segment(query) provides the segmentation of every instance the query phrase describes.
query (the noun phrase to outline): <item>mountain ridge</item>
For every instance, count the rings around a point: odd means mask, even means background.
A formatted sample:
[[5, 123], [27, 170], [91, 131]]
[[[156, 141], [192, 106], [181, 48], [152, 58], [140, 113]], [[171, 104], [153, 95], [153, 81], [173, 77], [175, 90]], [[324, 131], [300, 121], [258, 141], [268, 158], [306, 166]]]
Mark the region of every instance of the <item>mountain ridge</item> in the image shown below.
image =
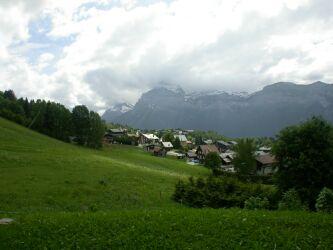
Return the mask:
[[281, 129], [286, 126], [298, 123], [318, 114], [333, 123], [333, 85], [318, 81], [307, 85], [301, 85], [289, 82], [280, 82], [265, 86], [262, 90], [249, 94], [240, 94], [230, 93], [223, 91], [214, 91], [198, 94], [189, 94], [179, 90], [175, 91], [160, 86], [144, 93], [132, 109], [114, 118], [112, 122], [128, 125], [143, 129], [184, 128], [206, 130], [214, 130], [227, 136], [238, 137], [265, 136], [273, 136]]

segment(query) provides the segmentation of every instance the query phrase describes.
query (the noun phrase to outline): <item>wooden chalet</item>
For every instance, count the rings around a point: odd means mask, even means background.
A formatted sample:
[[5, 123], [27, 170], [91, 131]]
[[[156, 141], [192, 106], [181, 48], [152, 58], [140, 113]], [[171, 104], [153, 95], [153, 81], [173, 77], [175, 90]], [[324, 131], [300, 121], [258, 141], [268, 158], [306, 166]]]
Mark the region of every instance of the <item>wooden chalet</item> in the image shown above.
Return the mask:
[[167, 151], [169, 151], [173, 149], [173, 146], [171, 142], [161, 142], [161, 144], [162, 148], [166, 150]]
[[203, 161], [207, 155], [209, 153], [214, 152], [218, 154], [219, 154], [219, 152], [218, 148], [214, 145], [210, 144], [211, 145], [202, 145], [198, 146], [197, 150], [196, 151], [197, 156], [200, 161]]
[[265, 155], [260, 155], [256, 157], [257, 169], [256, 171], [258, 175], [271, 175], [275, 173], [276, 172], [276, 168], [275, 165], [277, 162], [276, 158], [272, 155], [271, 154], [267, 154]]
[[230, 144], [229, 143], [222, 140], [220, 140], [216, 142], [216, 146], [218, 149], [220, 153], [221, 153], [225, 152], [231, 148]]
[[174, 135], [175, 140], [177, 137], [180, 141], [180, 143], [182, 147], [186, 147], [187, 146], [189, 142], [184, 134], [180, 134], [178, 135]]
[[139, 136], [139, 144], [145, 145], [146, 144], [157, 144], [159, 143], [159, 139], [156, 135], [152, 134], [145, 134], [141, 133]]
[[119, 128], [117, 129], [111, 129], [107, 130], [107, 131], [104, 136], [104, 142], [109, 143], [114, 143], [115, 139], [115, 138], [120, 137], [126, 135], [127, 131], [123, 129]]

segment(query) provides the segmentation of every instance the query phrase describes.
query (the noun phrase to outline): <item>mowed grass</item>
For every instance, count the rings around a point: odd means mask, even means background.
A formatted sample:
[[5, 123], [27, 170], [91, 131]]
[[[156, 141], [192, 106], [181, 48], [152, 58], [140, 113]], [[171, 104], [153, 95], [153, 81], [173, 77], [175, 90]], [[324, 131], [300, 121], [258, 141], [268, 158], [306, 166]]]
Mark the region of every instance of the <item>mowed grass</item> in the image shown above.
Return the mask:
[[190, 209], [172, 201], [171, 197], [177, 180], [194, 176], [208, 176], [209, 170], [199, 166], [190, 166], [181, 161], [154, 157], [135, 147], [113, 146], [99, 150], [92, 150], [64, 143], [42, 135], [7, 121], [0, 118], [0, 218], [13, 218], [14, 222], [8, 225], [0, 225], [0, 249], [178, 249], [333, 249], [333, 215], [304, 212], [287, 212], [249, 211], [237, 209]]
[[99, 150], [92, 150], [61, 142], [32, 131], [0, 118], [0, 210], [16, 212], [25, 211], [73, 211], [123, 209], [146, 208], [174, 207], [179, 205], [171, 200], [175, 185], [179, 179], [183, 179], [192, 176], [208, 176], [209, 170], [199, 166], [191, 166], [179, 160], [156, 158], [139, 148], [127, 146], [112, 146]]
[[208, 209], [172, 209], [133, 211], [135, 210], [90, 213], [53, 213], [22, 216], [18, 216], [16, 222], [10, 225], [0, 226], [0, 249], [132, 249], [332, 249], [333, 243], [333, 215], [287, 212], [250, 211], [235, 209], [222, 209], [218, 210]]

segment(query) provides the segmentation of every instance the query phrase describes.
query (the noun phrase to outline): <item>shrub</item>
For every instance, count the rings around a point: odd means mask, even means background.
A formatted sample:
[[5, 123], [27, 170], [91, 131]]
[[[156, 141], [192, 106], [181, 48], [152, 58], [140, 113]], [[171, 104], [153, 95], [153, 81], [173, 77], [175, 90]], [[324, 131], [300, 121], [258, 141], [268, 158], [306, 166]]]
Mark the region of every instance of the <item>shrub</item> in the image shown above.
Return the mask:
[[263, 205], [268, 208], [270, 204], [269, 204], [275, 195], [276, 191], [273, 187], [259, 184], [250, 184], [241, 182], [235, 178], [225, 177], [212, 177], [205, 179], [200, 178], [196, 180], [191, 177], [188, 182], [180, 181], [177, 183], [175, 192], [173, 196], [173, 199], [178, 202], [183, 203], [191, 207], [210, 207], [214, 208], [227, 207], [225, 208], [234, 207], [243, 207], [245, 201], [252, 197], [258, 197], [267, 202]]
[[299, 210], [306, 210], [304, 205], [303, 205], [299, 195], [297, 191], [295, 189], [291, 189], [289, 190], [283, 194], [282, 199], [279, 203], [278, 207], [280, 211], [281, 210], [290, 210], [294, 211]]
[[244, 207], [245, 209], [254, 210], [268, 209], [269, 207], [269, 202], [267, 198], [265, 196], [264, 198], [258, 197], [251, 197], [244, 202]]
[[331, 189], [324, 187], [318, 196], [318, 197], [316, 201], [316, 210], [321, 212], [325, 212], [332, 213], [333, 211], [333, 192]]
[[205, 159], [204, 163], [205, 167], [210, 168], [212, 170], [214, 175], [216, 175], [215, 171], [220, 168], [221, 164], [222, 164], [220, 156], [215, 152], [211, 152], [209, 153], [208, 153]]
[[114, 138], [114, 142], [116, 142], [120, 144], [129, 145], [133, 145], [137, 144], [135, 142], [135, 140], [134, 140], [130, 137], [126, 135], [122, 136]]

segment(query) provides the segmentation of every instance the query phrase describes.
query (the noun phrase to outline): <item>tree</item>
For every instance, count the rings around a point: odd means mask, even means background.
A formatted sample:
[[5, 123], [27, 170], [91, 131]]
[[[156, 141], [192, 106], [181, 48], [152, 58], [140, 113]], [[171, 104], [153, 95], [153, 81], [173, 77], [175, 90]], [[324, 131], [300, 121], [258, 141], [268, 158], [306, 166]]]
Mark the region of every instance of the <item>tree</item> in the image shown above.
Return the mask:
[[46, 113], [45, 111], [43, 122], [44, 133], [55, 138], [65, 141], [69, 141], [69, 136], [71, 135], [72, 129], [71, 118], [71, 114], [69, 110], [64, 106], [60, 104], [52, 102], [48, 102], [46, 106]]
[[9, 100], [12, 101], [16, 101], [17, 99], [15, 94], [13, 90], [6, 90], [3, 95], [4, 95], [4, 98]]
[[80, 106], [75, 106], [72, 112], [72, 117], [74, 129], [74, 134], [76, 138], [77, 143], [80, 145], [84, 145], [86, 144], [88, 139], [88, 135], [90, 131], [90, 116], [89, 111], [86, 106], [82, 105], [78, 105]]
[[102, 146], [102, 139], [104, 135], [105, 131], [105, 126], [101, 118], [98, 113], [91, 111], [90, 112], [90, 128], [87, 141], [87, 145], [90, 147], [95, 148], [101, 148]]
[[173, 147], [176, 149], [181, 149], [182, 148], [181, 143], [179, 137], [176, 137], [174, 141], [173, 142]]
[[204, 165], [205, 167], [210, 168], [213, 172], [213, 174], [217, 174], [216, 173], [221, 165], [222, 163], [221, 159], [218, 153], [214, 152], [211, 152], [207, 154], [205, 158]]
[[288, 127], [284, 129], [278, 134], [277, 139], [273, 146], [273, 152], [278, 161], [277, 184], [280, 191], [283, 192], [293, 188], [299, 193], [303, 203], [308, 203], [311, 209], [315, 209], [315, 204], [316, 198], [323, 187], [333, 188], [333, 130], [331, 125], [321, 118], [314, 117], [301, 125]]
[[163, 141], [168, 142], [173, 142], [174, 141], [174, 137], [172, 133], [170, 132], [166, 133], [163, 137]]
[[195, 136], [195, 145], [202, 145], [203, 144], [203, 140], [201, 136], [197, 136], [196, 138]]
[[254, 174], [256, 166], [255, 153], [255, 145], [252, 139], [241, 139], [235, 147], [236, 156], [233, 160], [234, 167], [238, 174], [241, 175], [250, 175]]
[[4, 98], [5, 99], [0, 99], [0, 116], [1, 116], [7, 119], [23, 125], [25, 124], [24, 110], [23, 109], [18, 102], [9, 100], [10, 99]]

